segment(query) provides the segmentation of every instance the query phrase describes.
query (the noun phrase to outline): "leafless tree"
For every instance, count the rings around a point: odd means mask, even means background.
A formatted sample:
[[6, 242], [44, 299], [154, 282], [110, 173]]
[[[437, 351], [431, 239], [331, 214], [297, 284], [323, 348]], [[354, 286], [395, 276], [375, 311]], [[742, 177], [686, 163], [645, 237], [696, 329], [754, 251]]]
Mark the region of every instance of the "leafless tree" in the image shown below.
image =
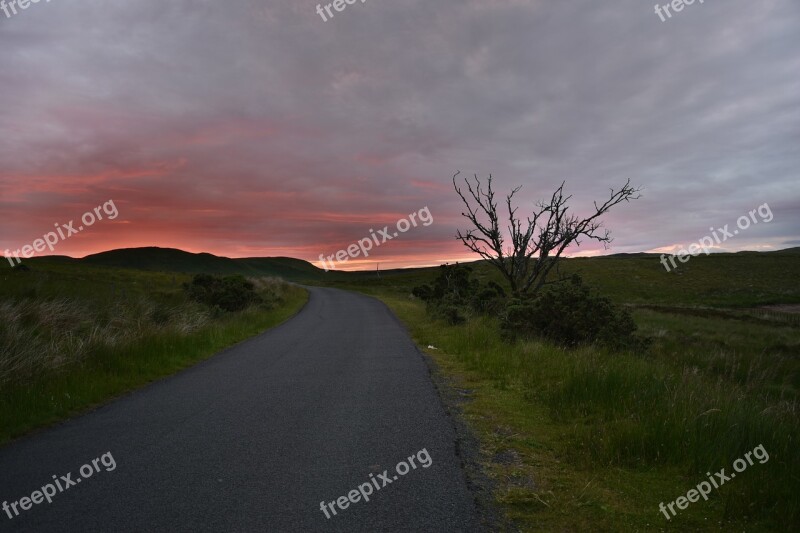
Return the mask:
[[564, 181], [556, 190], [548, 202], [541, 201], [536, 203], [533, 211], [525, 224], [516, 214], [518, 208], [512, 205], [512, 198], [522, 187], [514, 188], [506, 197], [511, 248], [506, 249], [490, 174], [485, 189], [476, 174], [473, 182], [465, 178], [468, 195], [463, 192], [456, 181], [460, 171], [453, 176], [453, 185], [468, 211], [461, 214], [470, 221], [473, 227], [465, 232], [458, 230], [457, 237], [468, 248], [482, 257], [499, 270], [508, 282], [514, 295], [519, 296], [534, 294], [544, 285], [550, 272], [558, 263], [566, 249], [572, 244], [580, 245], [580, 238], [586, 238], [600, 242], [606, 247], [612, 240], [609, 233], [598, 219], [617, 204], [640, 198], [640, 188], [631, 187], [629, 179], [620, 190], [611, 189], [610, 199], [600, 205], [594, 202], [595, 213], [585, 219], [569, 213], [567, 202], [572, 198], [563, 194]]

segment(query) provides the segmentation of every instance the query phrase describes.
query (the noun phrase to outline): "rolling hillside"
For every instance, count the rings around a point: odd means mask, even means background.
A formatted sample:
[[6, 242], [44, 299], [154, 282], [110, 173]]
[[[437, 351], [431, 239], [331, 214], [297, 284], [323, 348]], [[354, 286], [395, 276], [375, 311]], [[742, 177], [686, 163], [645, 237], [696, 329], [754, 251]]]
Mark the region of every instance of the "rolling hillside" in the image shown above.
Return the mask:
[[141, 270], [171, 272], [192, 273], [237, 274], [249, 276], [279, 276], [289, 280], [298, 281], [316, 279], [322, 274], [322, 270], [303, 260], [282, 257], [270, 258], [246, 258], [234, 259], [203, 253], [196, 254], [176, 249], [152, 247], [144, 248], [118, 249], [87, 256], [79, 261], [90, 265], [137, 269]]
[[[562, 275], [580, 274], [591, 285], [620, 303], [639, 305], [655, 304], [724, 307], [745, 307], [800, 303], [800, 247], [770, 252], [717, 253], [693, 258], [670, 272], [665, 271], [657, 254], [619, 254], [597, 257], [564, 259], [561, 269]], [[437, 274], [438, 267], [351, 272], [337, 271], [326, 272], [306, 261], [287, 257], [234, 259], [205, 253], [197, 254], [169, 248], [147, 247], [112, 250], [77, 259], [60, 256], [50, 256], [25, 260], [34, 266], [37, 262], [132, 269], [156, 272], [185, 273], [241, 274], [247, 276], [277, 276], [289, 281], [346, 287], [392, 287], [407, 295], [414, 286], [430, 282]], [[470, 262], [478, 278], [504, 283], [496, 270], [483, 261]]]

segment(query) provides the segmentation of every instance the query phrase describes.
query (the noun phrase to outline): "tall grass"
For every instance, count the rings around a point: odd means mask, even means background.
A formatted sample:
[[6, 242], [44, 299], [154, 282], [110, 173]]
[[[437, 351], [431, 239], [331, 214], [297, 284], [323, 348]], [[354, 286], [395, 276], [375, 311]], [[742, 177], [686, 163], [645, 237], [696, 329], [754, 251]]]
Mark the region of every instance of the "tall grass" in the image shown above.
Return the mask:
[[189, 300], [180, 284], [189, 277], [162, 274], [107, 270], [114, 282], [89, 282], [95, 269], [77, 266], [48, 269], [38, 265], [35, 272], [15, 276], [12, 283], [0, 285], [0, 443], [34, 428], [73, 414], [116, 395], [178, 370], [288, 318], [303, 305], [307, 297], [305, 290], [274, 278], [252, 278], [262, 302], [238, 313], [226, 313]]
[[[724, 487], [722, 494], [725, 499], [725, 518], [774, 513], [794, 523], [800, 522], [799, 507], [794, 495], [800, 487], [800, 455], [796, 452], [800, 434], [800, 418], [795, 401], [770, 404], [757, 397], [749, 396], [742, 387], [723, 380], [710, 380], [688, 368], [678, 373], [653, 362], [629, 356], [585, 350], [579, 353], [562, 353], [564, 379], [547, 387], [543, 394], [555, 420], [566, 421], [579, 419], [584, 423], [574, 434], [582, 444], [575, 457], [638, 469], [667, 464], [685, 466], [687, 474], [702, 480], [706, 472], [725, 467], [730, 472], [732, 462], [761, 443], [770, 454], [770, 462], [751, 468], [747, 475]], [[546, 361], [535, 355], [530, 358], [532, 364], [545, 365]], [[542, 390], [545, 384], [535, 381], [526, 385]]]
[[166, 307], [144, 297], [138, 296], [129, 300], [97, 305], [69, 298], [46, 300], [28, 298], [0, 303], [0, 383], [23, 382], [32, 377], [64, 366], [81, 362], [91, 351], [106, 347], [113, 347], [159, 333], [172, 333], [176, 335], [189, 335], [206, 325], [209, 320], [209, 312], [197, 304], [187, 302], [171, 307]]
[[[451, 326], [422, 317], [422, 304], [387, 297], [388, 302], [412, 328], [415, 337], [437, 346], [444, 354], [457, 360], [467, 370], [494, 381], [499, 389], [518, 391], [532, 405], [545, 405], [552, 421], [563, 426], [564, 446], [559, 448], [571, 465], [589, 470], [607, 467], [638, 471], [664, 470], [666, 476], [677, 467], [688, 479], [705, 480], [705, 472], [731, 471], [732, 462], [762, 443], [771, 458], [766, 464], [755, 464], [732, 482], [722, 486], [718, 496], [724, 503], [722, 520], [756, 519], [800, 526], [800, 504], [795, 496], [800, 490], [800, 413], [796, 399], [784, 399], [768, 393], [778, 375], [754, 372], [743, 383], [723, 374], [711, 372], [685, 362], [699, 359], [693, 350], [704, 347], [684, 344], [684, 359], [674, 357], [663, 342], [654, 346], [654, 352], [646, 356], [611, 352], [590, 347], [569, 351], [544, 342], [518, 342], [511, 344], [501, 340], [496, 319], [474, 316], [463, 326]], [[651, 324], [663, 329], [673, 318], [661, 324], [651, 315]], [[671, 337], [670, 325], [662, 337]], [[719, 323], [716, 328], [738, 327]]]

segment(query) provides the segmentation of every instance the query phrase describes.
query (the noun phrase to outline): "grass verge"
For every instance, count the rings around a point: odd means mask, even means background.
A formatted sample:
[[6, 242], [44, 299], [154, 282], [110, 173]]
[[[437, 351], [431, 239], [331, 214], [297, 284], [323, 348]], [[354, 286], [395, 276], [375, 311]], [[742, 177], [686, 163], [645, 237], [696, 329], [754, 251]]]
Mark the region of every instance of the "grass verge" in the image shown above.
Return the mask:
[[[3, 311], [14, 319], [10, 324], [7, 319], [0, 330], [0, 344], [13, 349], [3, 354], [9, 367], [20, 371], [0, 382], [0, 444], [31, 431], [86, 411], [113, 398], [183, 369], [211, 356], [222, 349], [258, 334], [289, 319], [305, 305], [309, 293], [300, 287], [276, 282], [269, 283], [270, 290], [281, 292], [267, 304], [253, 306], [239, 313], [211, 314], [196, 303], [186, 301], [179, 284], [185, 277], [168, 275], [104, 271], [113, 282], [113, 293], [105, 290], [102, 282], [94, 285], [92, 292], [87, 293], [86, 281], [91, 277], [83, 266], [77, 271], [50, 270], [3, 287], [6, 291]], [[84, 327], [92, 327], [93, 341], [75, 345], [74, 338], [86, 339]], [[36, 355], [24, 346], [35, 343], [39, 354], [48, 353], [27, 365]], [[118, 297], [122, 288], [126, 291], [124, 300]], [[86, 311], [82, 319], [75, 311]]]
[[[796, 450], [800, 427], [792, 381], [784, 376], [743, 371], [735, 356], [749, 345], [733, 338], [731, 346], [724, 344], [724, 330], [742, 330], [738, 322], [711, 317], [694, 326], [690, 318], [645, 311], [636, 319], [647, 333], [659, 333], [652, 353], [646, 357], [594, 349], [564, 350], [543, 342], [506, 343], [500, 339], [496, 321], [481, 316], [462, 326], [449, 326], [427, 317], [422, 304], [399, 295], [369, 291], [384, 300], [407, 325], [420, 346], [434, 345], [437, 350], [426, 350], [468, 400], [461, 406], [466, 420], [479, 436], [484, 466], [496, 485], [495, 499], [504, 511], [523, 531], [730, 531], [794, 531], [800, 526], [800, 510], [795, 495], [800, 486], [800, 458]], [[730, 473], [732, 462], [760, 444], [769, 452], [769, 461], [753, 465], [711, 494], [709, 500], [692, 503], [669, 521], [659, 511], [659, 502], [671, 502], [723, 467]], [[755, 343], [774, 334], [770, 326], [747, 325]], [[796, 351], [796, 334], [786, 334], [779, 349]], [[720, 338], [691, 333], [716, 328]], [[749, 366], [763, 368], [760, 358]]]

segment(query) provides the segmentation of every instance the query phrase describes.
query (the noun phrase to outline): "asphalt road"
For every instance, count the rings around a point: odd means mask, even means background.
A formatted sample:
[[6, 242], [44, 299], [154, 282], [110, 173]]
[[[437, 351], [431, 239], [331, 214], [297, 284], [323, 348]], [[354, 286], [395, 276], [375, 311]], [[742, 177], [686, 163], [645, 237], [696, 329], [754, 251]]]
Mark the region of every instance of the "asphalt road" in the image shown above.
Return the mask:
[[[177, 375], [150, 385], [84, 416], [0, 448], [0, 501], [15, 502], [57, 479], [63, 490], [33, 506], [11, 519], [0, 509], [0, 531], [84, 532], [393, 531], [476, 531], [480, 529], [474, 501], [455, 453], [453, 425], [445, 413], [420, 354], [398, 321], [382, 303], [367, 297], [334, 289], [312, 288], [309, 304], [289, 322], [225, 351]], [[367, 503], [360, 494], [327, 518], [320, 508], [320, 501], [331, 502], [370, 482], [374, 490]], [[397, 475], [396, 464], [425, 449], [416, 459], [404, 476]], [[95, 473], [77, 483], [81, 466]], [[110, 451], [104, 462], [90, 463]], [[72, 484], [61, 478], [69, 473]]]

